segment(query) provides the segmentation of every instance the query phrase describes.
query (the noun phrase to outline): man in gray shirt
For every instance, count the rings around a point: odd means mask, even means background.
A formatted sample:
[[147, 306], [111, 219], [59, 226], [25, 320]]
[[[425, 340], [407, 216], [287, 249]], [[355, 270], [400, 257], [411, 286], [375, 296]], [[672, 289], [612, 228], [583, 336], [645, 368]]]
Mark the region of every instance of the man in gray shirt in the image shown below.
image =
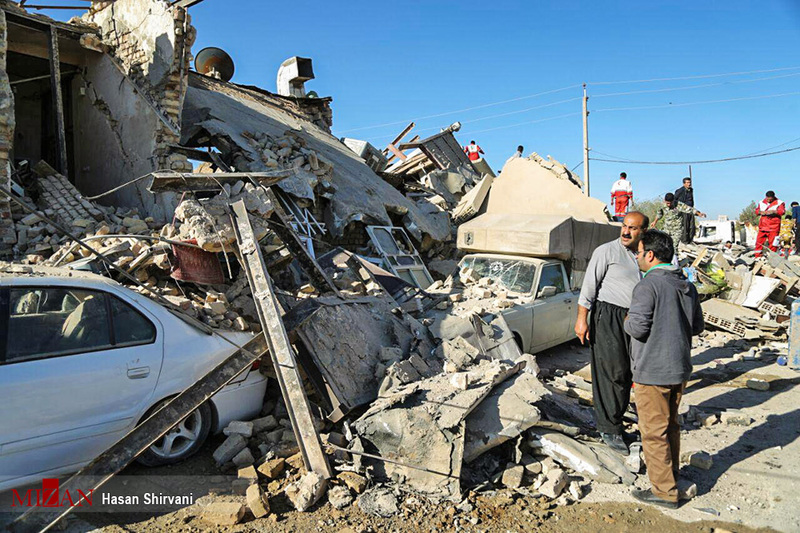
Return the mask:
[[[575, 331], [582, 344], [588, 340], [592, 350], [591, 369], [594, 408], [597, 428], [606, 444], [619, 453], [628, 454], [628, 449], [623, 438], [623, 416], [629, 405], [632, 380], [630, 362], [630, 339], [624, 330], [624, 320], [630, 306], [633, 289], [642, 277], [636, 258], [641, 237], [649, 225], [649, 218], [642, 213], [633, 211], [627, 214], [623, 220], [620, 238], [596, 248], [589, 263], [580, 294]], [[588, 319], [591, 310], [591, 325]]]

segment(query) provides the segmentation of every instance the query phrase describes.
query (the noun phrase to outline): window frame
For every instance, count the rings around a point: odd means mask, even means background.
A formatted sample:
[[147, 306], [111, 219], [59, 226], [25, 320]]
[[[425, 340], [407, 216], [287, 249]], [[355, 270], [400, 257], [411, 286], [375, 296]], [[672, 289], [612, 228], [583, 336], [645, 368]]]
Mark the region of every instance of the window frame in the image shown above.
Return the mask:
[[[542, 289], [541, 285], [544, 272], [545, 269], [549, 267], [554, 267], [559, 270], [562, 280], [563, 290], [554, 294], [553, 296], [569, 292], [569, 283], [568, 285], [565, 269], [563, 263], [557, 262], [550, 263], [546, 263], [541, 266], [537, 281], [534, 295], [538, 298], [538, 295]], [[558, 287], [556, 287], [557, 291]]]
[[[159, 330], [154, 321], [143, 313], [135, 306], [118, 296], [102, 289], [68, 285], [5, 285], [0, 287], [0, 367], [4, 366], [97, 352], [102, 351], [109, 351], [124, 348], [154, 344], [159, 340]], [[108, 318], [109, 338], [110, 344], [104, 345], [89, 349], [73, 350], [29, 357], [21, 360], [7, 361], [7, 349], [10, 332], [10, 290], [53, 290], [51, 289], [70, 291], [70, 290], [92, 292], [103, 296], [105, 308]], [[125, 305], [131, 308], [149, 323], [156, 333], [151, 341], [136, 341], [121, 343], [116, 342], [114, 327], [114, 319], [111, 304], [111, 298], [116, 298]]]

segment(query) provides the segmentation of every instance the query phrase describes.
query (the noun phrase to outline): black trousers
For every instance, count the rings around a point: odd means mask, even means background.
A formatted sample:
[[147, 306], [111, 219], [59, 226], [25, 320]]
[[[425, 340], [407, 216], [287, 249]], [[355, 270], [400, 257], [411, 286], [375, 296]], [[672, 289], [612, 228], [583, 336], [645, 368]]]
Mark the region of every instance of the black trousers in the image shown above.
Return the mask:
[[694, 214], [686, 213], [682, 213], [683, 221], [683, 229], [682, 234], [681, 241], [685, 243], [692, 243], [695, 233], [695, 218]]
[[594, 409], [597, 428], [601, 433], [623, 434], [623, 416], [629, 405], [632, 380], [630, 361], [630, 338], [624, 331], [623, 326], [627, 309], [600, 301], [595, 301], [590, 318], [591, 371]]

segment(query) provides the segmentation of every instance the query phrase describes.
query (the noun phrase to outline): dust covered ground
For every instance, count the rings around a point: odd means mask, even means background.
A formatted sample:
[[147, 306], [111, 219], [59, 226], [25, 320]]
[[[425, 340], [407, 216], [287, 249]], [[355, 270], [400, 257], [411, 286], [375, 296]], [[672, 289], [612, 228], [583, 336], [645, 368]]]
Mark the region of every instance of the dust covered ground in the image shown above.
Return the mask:
[[[340, 511], [332, 507], [325, 497], [307, 513], [297, 513], [279, 490], [270, 491], [271, 515], [257, 520], [247, 513], [242, 523], [235, 526], [217, 526], [202, 520], [201, 508], [211, 501], [227, 500], [244, 502], [244, 496], [206, 494], [199, 497], [194, 505], [157, 516], [133, 513], [85, 514], [68, 520], [67, 529], [74, 531], [102, 530], [106, 532], [207, 531], [328, 531], [348, 532], [389, 531], [525, 531], [535, 529], [546, 532], [621, 531], [699, 532], [704, 531], [800, 531], [800, 388], [800, 375], [775, 363], [775, 356], [765, 355], [760, 360], [736, 361], [734, 355], [748, 351], [743, 344], [713, 333], [693, 350], [695, 371], [684, 398], [685, 404], [696, 406], [700, 412], [718, 413], [737, 408], [752, 419], [751, 425], [733, 425], [722, 422], [696, 427], [687, 423], [682, 434], [683, 451], [705, 451], [713, 455], [713, 467], [707, 471], [684, 464], [680, 474], [698, 484], [698, 496], [674, 511], [642, 504], [630, 497], [630, 487], [593, 483], [586, 486], [586, 494], [580, 502], [561, 506], [528, 490], [511, 491], [507, 489], [468, 494], [460, 506], [450, 503], [435, 504], [410, 494], [400, 496], [399, 513], [387, 519], [365, 514], [356, 503]], [[222, 439], [215, 437], [194, 457], [182, 464], [154, 469], [131, 465], [124, 475], [215, 475], [217, 471], [210, 454]], [[588, 378], [589, 349], [570, 343], [537, 356], [544, 371], [559, 369], [571, 371]], [[749, 390], [744, 383], [754, 376], [770, 382], [770, 391]], [[640, 475], [636, 486], [649, 487], [646, 475]]]

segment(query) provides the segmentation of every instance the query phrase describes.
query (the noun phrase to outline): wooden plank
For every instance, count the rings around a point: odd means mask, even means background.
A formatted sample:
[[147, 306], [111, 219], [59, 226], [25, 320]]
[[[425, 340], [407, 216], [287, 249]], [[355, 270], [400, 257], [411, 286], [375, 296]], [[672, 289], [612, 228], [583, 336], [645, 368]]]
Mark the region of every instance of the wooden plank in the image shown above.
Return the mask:
[[169, 171], [160, 171], [152, 173], [152, 180], [147, 190], [151, 192], [181, 192], [185, 191], [200, 192], [219, 192], [225, 183], [232, 185], [239, 181], [248, 181], [252, 180], [267, 187], [275, 184], [294, 173], [290, 170], [271, 172], [236, 172], [214, 173], [181, 173]]
[[68, 167], [63, 100], [61, 86], [61, 77], [58, 38], [57, 29], [51, 25], [48, 34], [48, 38], [51, 85], [51, 90], [53, 101], [53, 109], [55, 117], [56, 136], [57, 146], [57, 167], [59, 171], [63, 176], [68, 177]]
[[389, 144], [387, 148], [393, 155], [393, 157], [389, 158], [387, 162], [391, 162], [394, 158], [395, 157], [397, 157], [402, 160], [406, 160], [407, 156], [402, 152], [393, 144]]
[[332, 478], [332, 472], [315, 427], [310, 405], [306, 396], [295, 355], [283, 323], [281, 309], [273, 290], [260, 248], [256, 239], [243, 201], [239, 200], [231, 206], [231, 216], [244, 266], [262, 327], [265, 335], [272, 361], [295, 435], [306, 467], [327, 479]]
[[[79, 491], [87, 495], [96, 490], [112, 477], [118, 473], [149, 447], [174, 427], [189, 414], [235, 378], [261, 356], [267, 348], [264, 335], [258, 335], [161, 408], [65, 482], [60, 484], [60, 488], [69, 490], [71, 494], [77, 495]], [[44, 512], [39, 508], [33, 508], [22, 515], [10, 526], [13, 531], [46, 531], [75, 508], [71, 506], [66, 506], [53, 512]]]
[[696, 258], [692, 263], [691, 266], [695, 268], [699, 266], [702, 262], [708, 253], [708, 249], [707, 247], [703, 247], [698, 254]]
[[396, 145], [415, 127], [415, 123], [411, 122], [407, 127], [403, 129], [399, 135], [390, 143], [388, 144], [392, 145]]

